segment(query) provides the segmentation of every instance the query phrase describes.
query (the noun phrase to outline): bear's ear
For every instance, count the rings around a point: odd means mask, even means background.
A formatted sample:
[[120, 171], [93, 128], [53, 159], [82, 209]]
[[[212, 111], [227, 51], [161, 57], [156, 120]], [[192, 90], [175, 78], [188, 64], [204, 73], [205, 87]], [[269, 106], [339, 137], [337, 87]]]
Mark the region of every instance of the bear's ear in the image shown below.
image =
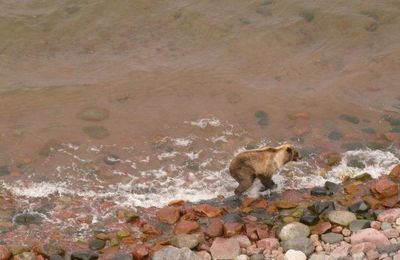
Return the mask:
[[286, 150], [289, 154], [292, 154], [293, 150], [292, 147], [287, 147]]

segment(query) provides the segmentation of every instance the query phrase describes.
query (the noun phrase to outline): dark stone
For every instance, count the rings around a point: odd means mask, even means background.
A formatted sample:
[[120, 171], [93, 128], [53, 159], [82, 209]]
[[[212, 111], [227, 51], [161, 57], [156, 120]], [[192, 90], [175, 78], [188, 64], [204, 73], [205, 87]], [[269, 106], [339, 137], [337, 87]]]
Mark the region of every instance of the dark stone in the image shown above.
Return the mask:
[[246, 24], [246, 25], [251, 23], [249, 19], [245, 17], [240, 17], [239, 20], [242, 24]]
[[307, 212], [308, 213], [306, 213], [300, 218], [300, 222], [307, 225], [314, 225], [318, 223], [319, 219], [319, 217], [315, 215], [311, 214]]
[[267, 113], [261, 110], [260, 110], [255, 113], [255, 116], [258, 120], [258, 124], [261, 125], [259, 126], [263, 128], [267, 126], [268, 126], [269, 122], [269, 117]]
[[289, 240], [283, 241], [281, 241], [281, 245], [283, 248], [285, 252], [291, 249], [301, 251], [307, 255], [309, 255], [314, 251], [314, 247], [313, 242], [311, 239], [304, 237], [298, 237]]
[[65, 258], [63, 256], [57, 255], [53, 255], [49, 257], [49, 260], [64, 260]]
[[125, 254], [119, 254], [121, 255], [117, 255], [110, 259], [113, 260], [133, 260], [133, 257], [131, 255]]
[[303, 17], [305, 21], [309, 23], [313, 21], [315, 17], [313, 12], [309, 10], [305, 10], [301, 12], [300, 11], [300, 16], [302, 16]]
[[98, 254], [91, 252], [73, 252], [71, 255], [71, 260], [97, 260], [98, 258]]
[[389, 115], [385, 115], [384, 114], [383, 119], [389, 123], [393, 126], [400, 126], [400, 119], [396, 118], [392, 117], [394, 116]]
[[373, 22], [365, 29], [369, 32], [374, 32], [374, 31], [378, 30], [379, 26], [380, 26], [378, 22], [375, 21]]
[[89, 247], [91, 250], [95, 250], [96, 251], [101, 249], [105, 247], [106, 242], [104, 240], [97, 239], [89, 241]]
[[376, 134], [376, 130], [373, 128], [364, 128], [360, 130], [363, 132], [369, 134]]
[[89, 127], [85, 127], [82, 129], [84, 133], [88, 135], [90, 137], [94, 139], [103, 139], [109, 136], [110, 135], [109, 131], [105, 128], [101, 126], [87, 126]]
[[339, 185], [330, 181], [326, 181], [324, 185], [326, 189], [332, 193], [332, 194], [336, 193], [339, 187]]
[[358, 231], [362, 229], [369, 228], [370, 226], [371, 221], [369, 220], [362, 220], [356, 219], [358, 220], [353, 220], [353, 221], [349, 223], [349, 229], [353, 232]]
[[333, 201], [325, 201], [323, 202], [316, 202], [310, 206], [309, 205], [309, 210], [310, 210], [316, 214], [319, 215], [323, 213], [331, 210], [335, 210], [335, 205]]
[[328, 138], [332, 140], [339, 140], [343, 137], [342, 133], [341, 133], [337, 131], [332, 131], [328, 134]]
[[360, 201], [360, 202], [355, 203], [348, 207], [348, 210], [354, 213], [362, 213], [367, 212], [370, 208], [364, 201]]
[[368, 144], [367, 142], [367, 147], [372, 150], [385, 150], [388, 146], [387, 144], [375, 142], [369, 142]]
[[349, 167], [357, 168], [362, 169], [366, 168], [365, 167], [365, 164], [362, 162], [356, 159], [353, 159], [349, 161], [347, 165]]
[[194, 161], [189, 159], [190, 160], [187, 160], [184, 162], [184, 166], [189, 170], [194, 171], [198, 171], [200, 169], [199, 164]]
[[332, 195], [333, 193], [324, 187], [315, 187], [311, 189], [311, 192], [310, 190], [311, 195], [316, 196], [325, 196]]
[[238, 214], [233, 213], [229, 213], [223, 216], [223, 221], [226, 223], [241, 223], [243, 222], [242, 217]]
[[114, 165], [120, 162], [121, 160], [117, 155], [113, 154], [108, 154], [110, 155], [105, 156], [103, 160], [104, 162], [105, 163], [109, 165]]
[[7, 165], [1, 165], [0, 168], [0, 176], [5, 176], [10, 174], [10, 173], [9, 169]]
[[364, 182], [370, 180], [372, 180], [372, 176], [368, 173], [364, 173], [358, 176], [354, 177], [354, 180], [362, 181]]
[[42, 220], [42, 216], [40, 214], [36, 213], [22, 213], [14, 216], [13, 221], [15, 224], [20, 225], [21, 225], [40, 224]]
[[339, 119], [355, 124], [358, 124], [360, 121], [358, 117], [356, 116], [351, 115], [347, 114], [343, 114], [339, 116]]
[[272, 225], [274, 224], [274, 220], [272, 216], [273, 215], [268, 214], [265, 209], [254, 209], [250, 214], [250, 215], [255, 217], [260, 221], [267, 225]]
[[363, 148], [364, 147], [362, 143], [357, 142], [353, 142], [351, 143], [347, 143], [342, 145], [341, 147], [346, 150], [359, 150]]
[[391, 129], [390, 132], [399, 133], [400, 133], [400, 127], [395, 127]]
[[52, 242], [52, 243], [45, 244], [42, 248], [41, 254], [42, 254], [47, 257], [54, 256], [58, 256], [56, 255], [63, 256], [64, 256], [65, 252], [64, 248], [63, 248], [59, 245], [56, 243]]

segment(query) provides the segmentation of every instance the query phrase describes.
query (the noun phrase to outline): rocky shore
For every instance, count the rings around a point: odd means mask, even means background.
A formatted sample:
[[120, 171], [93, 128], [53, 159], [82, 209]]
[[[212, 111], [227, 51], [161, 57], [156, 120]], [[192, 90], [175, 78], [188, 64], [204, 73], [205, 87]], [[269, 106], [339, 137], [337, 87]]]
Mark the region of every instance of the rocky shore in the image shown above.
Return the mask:
[[4, 235], [0, 241], [0, 260], [17, 259], [54, 259], [112, 259], [116, 260], [135, 259], [152, 259], [156, 260], [183, 259], [233, 259], [237, 260], [280, 259], [294, 260], [307, 259], [319, 260], [326, 259], [400, 259], [400, 208], [397, 208], [399, 202], [400, 164], [392, 169], [389, 174], [373, 180], [367, 173], [354, 179], [347, 180], [341, 185], [326, 181], [324, 186], [300, 191], [288, 190], [280, 194], [273, 194], [267, 198], [219, 198], [194, 204], [183, 201], [171, 201], [167, 207], [143, 209], [143, 212], [121, 209], [115, 212], [115, 223], [108, 224], [108, 229], [93, 231], [92, 237], [84, 241], [79, 241], [72, 246], [55, 238], [48, 242], [35, 241], [31, 246], [10, 244]]

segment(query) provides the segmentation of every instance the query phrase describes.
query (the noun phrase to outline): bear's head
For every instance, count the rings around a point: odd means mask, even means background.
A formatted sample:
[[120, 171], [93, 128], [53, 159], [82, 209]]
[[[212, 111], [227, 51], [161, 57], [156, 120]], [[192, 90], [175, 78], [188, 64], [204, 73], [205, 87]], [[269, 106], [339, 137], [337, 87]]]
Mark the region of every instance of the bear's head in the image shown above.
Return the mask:
[[285, 157], [285, 163], [292, 161], [297, 161], [301, 159], [301, 157], [298, 151], [293, 145], [289, 144], [285, 144], [279, 147], [279, 148], [284, 151], [285, 151], [286, 156]]

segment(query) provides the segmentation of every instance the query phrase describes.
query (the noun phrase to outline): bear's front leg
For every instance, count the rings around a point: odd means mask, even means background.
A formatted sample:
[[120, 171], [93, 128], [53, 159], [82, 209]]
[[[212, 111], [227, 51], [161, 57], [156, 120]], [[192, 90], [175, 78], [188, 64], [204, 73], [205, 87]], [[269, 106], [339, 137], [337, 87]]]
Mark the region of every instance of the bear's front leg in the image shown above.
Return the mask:
[[264, 191], [268, 189], [272, 189], [272, 188], [276, 187], [276, 185], [272, 179], [273, 178], [271, 178], [267, 176], [261, 175], [256, 176], [259, 178], [261, 182], [264, 186], [265, 188], [260, 190], [260, 191]]

